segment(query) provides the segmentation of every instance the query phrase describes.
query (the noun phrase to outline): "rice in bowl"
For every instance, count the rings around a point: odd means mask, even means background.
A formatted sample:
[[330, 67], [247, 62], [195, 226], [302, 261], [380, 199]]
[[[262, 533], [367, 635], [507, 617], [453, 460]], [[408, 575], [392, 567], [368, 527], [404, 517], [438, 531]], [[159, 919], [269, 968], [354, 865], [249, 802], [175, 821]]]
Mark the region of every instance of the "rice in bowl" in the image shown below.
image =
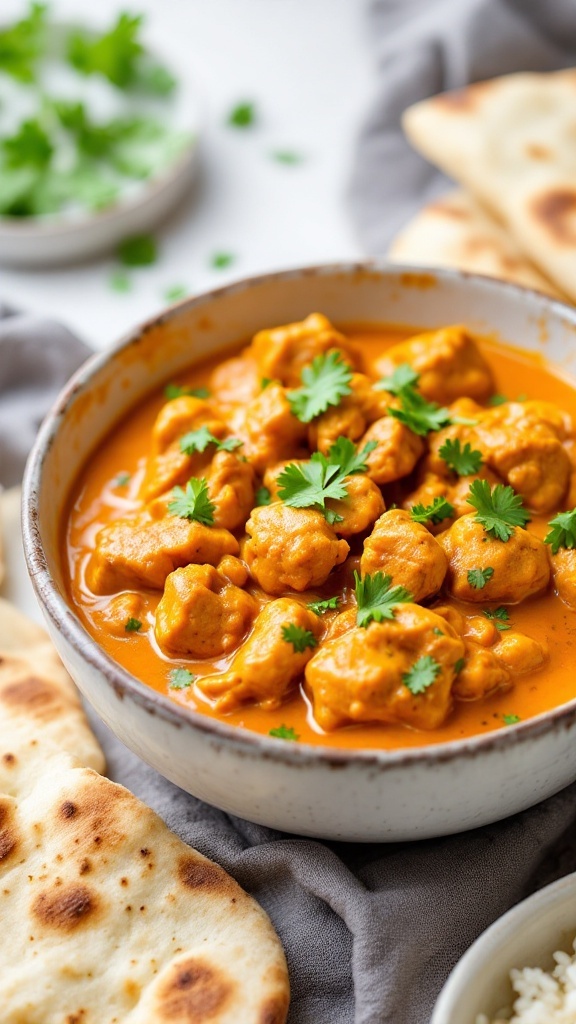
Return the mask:
[[552, 955], [556, 965], [550, 973], [539, 968], [528, 967], [510, 970], [510, 978], [516, 997], [511, 1008], [501, 1010], [492, 1021], [484, 1013], [477, 1017], [476, 1024], [576, 1024], [576, 938], [572, 946], [572, 954], [559, 950]]

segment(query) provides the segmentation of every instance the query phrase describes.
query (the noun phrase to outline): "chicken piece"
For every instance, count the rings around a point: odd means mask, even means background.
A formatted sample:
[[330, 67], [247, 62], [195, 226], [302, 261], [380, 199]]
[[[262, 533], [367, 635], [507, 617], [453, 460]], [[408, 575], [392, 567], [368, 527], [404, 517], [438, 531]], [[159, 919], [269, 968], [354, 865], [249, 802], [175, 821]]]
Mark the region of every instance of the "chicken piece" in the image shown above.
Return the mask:
[[261, 378], [255, 359], [245, 354], [226, 360], [218, 365], [211, 374], [210, 381], [210, 389], [215, 399], [224, 405], [228, 406], [247, 404], [262, 391]]
[[376, 364], [377, 372], [383, 377], [389, 377], [400, 364], [408, 364], [419, 374], [418, 389], [428, 399], [445, 405], [462, 396], [467, 396], [481, 402], [486, 400], [495, 389], [492, 372], [474, 340], [463, 325], [455, 325], [415, 336], [390, 348]]
[[357, 611], [356, 607], [351, 607], [337, 615], [328, 626], [324, 640], [332, 640], [341, 636], [357, 625]]
[[110, 634], [118, 638], [124, 638], [132, 636], [141, 630], [127, 628], [127, 625], [140, 622], [142, 633], [146, 632], [147, 601], [144, 595], [133, 592], [119, 594], [108, 601], [103, 609], [95, 609], [93, 613], [96, 619], [102, 622]]
[[411, 473], [424, 450], [424, 444], [421, 438], [392, 416], [383, 416], [371, 425], [357, 444], [360, 450], [369, 442], [377, 442], [376, 447], [367, 456], [365, 460], [368, 476], [381, 486], [406, 476]]
[[260, 331], [254, 337], [248, 352], [255, 360], [261, 377], [277, 380], [288, 387], [298, 387], [301, 383], [301, 373], [303, 368], [312, 362], [314, 358], [331, 350], [339, 350], [350, 365], [354, 366], [356, 361], [346, 337], [335, 329], [326, 317], [315, 312], [302, 321]]
[[[418, 729], [434, 729], [445, 721], [451, 708], [451, 690], [457, 664], [464, 654], [464, 644], [445, 620], [431, 611], [414, 604], [404, 604], [397, 607], [394, 618], [380, 623], [371, 622], [366, 629], [356, 626], [336, 638], [323, 643], [306, 666], [306, 684], [312, 695], [315, 719], [322, 728], [329, 731], [350, 723], [367, 722], [404, 723]], [[423, 677], [425, 684], [420, 692], [414, 693], [407, 684], [418, 662], [424, 658], [433, 660], [432, 668], [437, 672], [435, 678]]]
[[268, 465], [284, 460], [289, 460], [302, 454], [307, 432], [307, 425], [301, 422], [293, 415], [283, 387], [272, 382], [248, 405], [238, 410], [238, 414], [231, 420], [233, 433], [237, 434], [244, 443], [243, 454], [258, 472], [263, 473]]
[[155, 627], [155, 635], [160, 648], [171, 657], [209, 658], [223, 655], [237, 647], [251, 627], [259, 609], [257, 600], [245, 591], [231, 583], [229, 579], [210, 565], [188, 565], [173, 572], [166, 579], [163, 595], [157, 607]]
[[492, 620], [483, 615], [464, 616], [463, 626], [461, 633], [465, 640], [470, 640], [483, 647], [491, 647], [498, 640], [500, 633]]
[[247, 540], [244, 545], [243, 556], [254, 579], [267, 594], [280, 595], [290, 588], [299, 592], [322, 585], [334, 567], [344, 561], [349, 551], [349, 545], [345, 540], [337, 538], [333, 530], [320, 512], [308, 509], [293, 508], [279, 501], [270, 505], [255, 508], [246, 524]]
[[[546, 547], [540, 539], [523, 528], [516, 527], [510, 539], [506, 542], [490, 537], [473, 513], [460, 518], [447, 530], [438, 536], [437, 541], [443, 548], [448, 558], [448, 569], [445, 580], [445, 588], [457, 599], [479, 603], [517, 603], [547, 587], [550, 577], [550, 569]], [[494, 570], [483, 586], [475, 586], [468, 577], [472, 570]]]
[[215, 414], [208, 401], [191, 396], [181, 396], [166, 403], [162, 408], [155, 422], [152, 434], [152, 450], [148, 460], [140, 494], [143, 501], [148, 501], [176, 485], [185, 483], [191, 476], [203, 475], [214, 454], [214, 445], [208, 445], [204, 452], [195, 452], [190, 456], [180, 450], [180, 439], [189, 432], [205, 426], [219, 441], [229, 433], [227, 427]]
[[239, 544], [228, 530], [206, 526], [198, 522], [161, 513], [162, 507], [159, 501], [154, 508], [155, 515], [148, 509], [130, 517], [119, 519], [100, 530], [96, 537], [95, 548], [87, 567], [87, 584], [95, 594], [105, 594], [136, 586], [162, 589], [167, 576], [176, 569], [192, 563], [216, 565], [225, 554], [238, 554]]
[[476, 700], [481, 699], [497, 691], [510, 689], [512, 685], [511, 673], [504, 663], [497, 657], [495, 651], [472, 641], [465, 640], [465, 663], [456, 677], [452, 691], [455, 698], [463, 700]]
[[[247, 703], [254, 703], [268, 710], [278, 708], [293, 682], [300, 676], [312, 654], [323, 628], [321, 619], [296, 600], [289, 598], [280, 598], [266, 604], [256, 619], [253, 631], [233, 659], [229, 669], [224, 674], [205, 676], [197, 682], [198, 687], [208, 698], [216, 700], [216, 709], [220, 712], [230, 711]], [[304, 638], [307, 645], [302, 651], [296, 650], [293, 643], [285, 638], [284, 628], [292, 625], [310, 634]]]
[[474, 428], [474, 435], [488, 465], [519, 493], [533, 511], [544, 514], [553, 511], [561, 504], [569, 486], [571, 469], [570, 457], [563, 443], [571, 426], [569, 418], [550, 402], [527, 401], [523, 403], [514, 402], [506, 403], [485, 412]]
[[351, 394], [344, 396], [337, 405], [329, 408], [309, 425], [308, 442], [310, 449], [317, 449], [325, 454], [341, 435], [356, 441], [363, 435], [370, 424], [386, 415], [390, 402], [390, 395], [374, 389], [372, 380], [363, 374], [355, 373], [350, 383]]
[[423, 525], [413, 521], [409, 513], [401, 509], [391, 509], [378, 519], [371, 534], [365, 541], [360, 565], [362, 575], [373, 574], [379, 571], [392, 577], [393, 584], [406, 587], [416, 603], [421, 601], [437, 592], [442, 585], [447, 569], [447, 557], [438, 542]]
[[547, 659], [548, 655], [547, 646], [520, 632], [511, 630], [501, 635], [499, 639], [492, 649], [494, 653], [502, 664], [509, 670], [513, 677], [531, 672], [541, 667]]
[[576, 549], [559, 548], [556, 554], [550, 554], [554, 586], [561, 599], [571, 608], [576, 609]]
[[234, 453], [221, 450], [214, 455], [206, 477], [209, 497], [214, 506], [214, 525], [233, 531], [243, 525], [254, 504], [255, 484], [255, 475], [253, 467], [243, 458]]
[[329, 499], [326, 504], [330, 510], [342, 517], [342, 521], [334, 523], [333, 529], [337, 535], [347, 537], [363, 532], [371, 526], [385, 511], [385, 504], [380, 489], [366, 474], [360, 473], [345, 477], [344, 482], [349, 497], [339, 500]]
[[238, 587], [243, 587], [246, 583], [249, 577], [249, 573], [245, 564], [240, 558], [230, 555], [225, 555], [217, 564], [218, 571], [225, 576], [234, 584]]
[[449, 624], [458, 635], [462, 635], [465, 630], [465, 626], [466, 618], [453, 605], [445, 604], [436, 604], [431, 608], [436, 614], [442, 616]]

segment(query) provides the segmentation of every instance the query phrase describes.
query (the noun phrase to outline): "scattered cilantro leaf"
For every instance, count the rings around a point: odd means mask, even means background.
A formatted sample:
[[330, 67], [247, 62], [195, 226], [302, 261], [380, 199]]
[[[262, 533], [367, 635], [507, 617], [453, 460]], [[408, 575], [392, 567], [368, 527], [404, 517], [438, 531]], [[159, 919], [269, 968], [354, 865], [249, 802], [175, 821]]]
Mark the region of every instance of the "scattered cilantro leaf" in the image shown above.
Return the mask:
[[357, 607], [357, 614], [356, 621], [358, 626], [366, 628], [371, 621], [380, 622], [384, 619], [392, 619], [397, 605], [401, 603], [413, 603], [413, 596], [407, 589], [401, 586], [392, 586], [392, 577], [377, 571], [373, 576], [367, 574], [361, 578], [355, 570], [354, 576]]
[[427, 401], [422, 395], [411, 386], [407, 385], [397, 391], [401, 405], [400, 409], [389, 407], [389, 414], [393, 416], [419, 436], [426, 436], [429, 432], [438, 430], [454, 421], [451, 417], [448, 409], [440, 406], [436, 403]]
[[131, 291], [132, 287], [131, 279], [125, 271], [120, 269], [117, 269], [112, 272], [109, 279], [109, 283], [112, 290], [121, 293], [127, 293]]
[[543, 541], [550, 546], [553, 554], [555, 555], [561, 547], [567, 549], [573, 549], [576, 545], [576, 507], [570, 511], [562, 512], [558, 514], [550, 520], [548, 524], [551, 528]]
[[261, 390], [265, 390], [273, 381], [273, 379], [268, 377], [262, 377], [260, 381], [260, 386]]
[[308, 608], [315, 614], [319, 616], [330, 610], [334, 610], [338, 608], [340, 599], [337, 595], [330, 598], [308, 603]]
[[261, 485], [256, 491], [255, 498], [256, 506], [265, 506], [271, 504], [271, 493], [269, 489]]
[[140, 235], [127, 238], [118, 246], [118, 257], [121, 263], [127, 266], [146, 266], [155, 263], [158, 257], [157, 243], [152, 235]]
[[129, 482], [131, 478], [130, 474], [126, 472], [122, 472], [115, 478], [114, 482], [114, 486], [119, 487], [125, 487]]
[[32, 118], [22, 122], [14, 135], [4, 139], [1, 144], [8, 168], [19, 168], [29, 166], [41, 170], [45, 169], [50, 162], [54, 151], [54, 147], [45, 129], [39, 119]]
[[307, 649], [312, 649], [318, 646], [318, 641], [312, 632], [294, 624], [290, 624], [282, 626], [282, 636], [284, 641], [292, 644], [295, 653], [302, 653]]
[[293, 414], [302, 422], [308, 423], [326, 410], [330, 406], [337, 406], [345, 395], [351, 394], [350, 382], [353, 375], [351, 368], [338, 351], [332, 351], [315, 357], [311, 364], [303, 369], [301, 375], [302, 386], [286, 394]]
[[170, 671], [170, 677], [169, 688], [178, 690], [187, 688], [191, 686], [195, 680], [195, 676], [188, 669], [182, 668], [177, 668]]
[[483, 589], [488, 581], [491, 579], [494, 574], [494, 569], [491, 567], [487, 567], [483, 569], [477, 568], [469, 570], [467, 574], [467, 578], [469, 585], [475, 589]]
[[129, 617], [126, 622], [124, 627], [126, 632], [137, 632], [141, 629], [142, 625], [141, 621], [133, 617]]
[[457, 676], [464, 668], [466, 664], [466, 660], [463, 658], [459, 658], [456, 662], [454, 666], [454, 671]]
[[163, 298], [169, 302], [175, 302], [184, 298], [190, 293], [187, 287], [183, 285], [176, 284], [165, 289], [163, 293]]
[[506, 726], [510, 726], [511, 725], [516, 724], [522, 720], [518, 715], [514, 714], [503, 714], [502, 717], [503, 721]]
[[214, 512], [216, 507], [210, 500], [208, 492], [208, 485], [206, 479], [191, 478], [184, 489], [178, 486], [172, 490], [173, 499], [168, 505], [168, 514], [182, 518], [197, 521], [206, 526], [211, 526], [214, 522]]
[[407, 363], [403, 363], [398, 366], [389, 377], [383, 378], [374, 385], [375, 390], [384, 390], [394, 394], [399, 394], [405, 387], [414, 387], [417, 383], [419, 379], [419, 374]]
[[337, 465], [340, 470], [340, 475], [344, 477], [366, 472], [367, 466], [364, 460], [377, 446], [377, 441], [371, 441], [365, 444], [361, 451], [357, 451], [356, 447], [350, 439], [344, 436], [339, 436], [336, 441], [329, 449], [328, 460], [329, 465]]
[[289, 727], [284, 724], [280, 726], [269, 730], [269, 736], [290, 741], [297, 741], [300, 737], [295, 731], [293, 727]]
[[506, 396], [502, 394], [497, 393], [488, 398], [488, 404], [493, 407], [496, 407], [500, 405], [504, 404], [509, 400]]
[[455, 440], [447, 439], [439, 449], [439, 454], [450, 470], [456, 473], [460, 476], [466, 476], [478, 473], [483, 462], [482, 453], [478, 450], [472, 449], [470, 443], [465, 443], [462, 449], [460, 441], [457, 437]]
[[41, 54], [44, 41], [44, 35], [47, 7], [45, 3], [31, 3], [28, 14], [20, 20], [0, 30], [0, 70], [22, 82], [29, 83], [33, 82], [35, 78], [35, 65]]
[[277, 162], [289, 166], [294, 166], [303, 162], [304, 158], [301, 153], [289, 150], [275, 150], [270, 153], [271, 158]]
[[253, 126], [256, 120], [256, 110], [254, 102], [243, 101], [234, 106], [227, 116], [226, 123], [230, 126], [237, 128], [245, 128]]
[[279, 498], [290, 506], [298, 508], [313, 508], [323, 513], [328, 522], [332, 524], [342, 520], [342, 517], [326, 508], [326, 500], [330, 498], [337, 500], [347, 497], [347, 491], [338, 465], [330, 465], [327, 457], [316, 451], [310, 461], [299, 464], [292, 463], [287, 465], [279, 475], [277, 481]]
[[443, 636], [444, 634], [442, 630], [437, 627], [434, 627], [433, 629], [433, 633], [436, 635]]
[[429, 521], [436, 526], [445, 519], [453, 517], [455, 513], [455, 508], [444, 496], [436, 496], [428, 507], [421, 504], [415, 504], [410, 510], [410, 514], [413, 521], [424, 524]]
[[134, 88], [159, 95], [168, 95], [177, 83], [169, 71], [151, 60], [139, 38], [144, 16], [122, 12], [109, 30], [100, 36], [78, 30], [70, 33], [67, 42], [67, 60], [79, 72], [87, 76], [95, 74], [103, 76], [119, 88], [125, 90]]
[[172, 400], [184, 396], [188, 396], [200, 398], [206, 398], [210, 397], [210, 391], [205, 387], [191, 388], [191, 387], [169, 383], [164, 389], [164, 393], [167, 400]]
[[195, 452], [203, 453], [210, 444], [214, 444], [218, 450], [233, 451], [239, 447], [244, 443], [238, 438], [233, 437], [222, 440], [217, 439], [205, 425], [199, 428], [189, 432], [182, 436], [179, 443], [180, 449], [184, 454], [191, 455]]
[[213, 269], [224, 269], [233, 264], [236, 258], [234, 254], [227, 252], [215, 252], [210, 259], [210, 264]]
[[402, 681], [414, 696], [425, 692], [434, 682], [441, 670], [440, 664], [430, 655], [426, 655], [419, 658], [411, 667], [408, 671], [402, 674]]
[[513, 534], [515, 527], [525, 527], [530, 518], [529, 513], [524, 509], [521, 496], [515, 493], [512, 487], [498, 484], [492, 489], [488, 481], [477, 479], [470, 485], [467, 500], [477, 510], [475, 518], [481, 523], [487, 534], [506, 543]]
[[494, 624], [499, 631], [505, 631], [511, 628], [509, 621], [509, 614], [507, 610], [504, 606], [500, 606], [494, 610], [485, 609], [483, 613], [485, 617], [494, 622]]

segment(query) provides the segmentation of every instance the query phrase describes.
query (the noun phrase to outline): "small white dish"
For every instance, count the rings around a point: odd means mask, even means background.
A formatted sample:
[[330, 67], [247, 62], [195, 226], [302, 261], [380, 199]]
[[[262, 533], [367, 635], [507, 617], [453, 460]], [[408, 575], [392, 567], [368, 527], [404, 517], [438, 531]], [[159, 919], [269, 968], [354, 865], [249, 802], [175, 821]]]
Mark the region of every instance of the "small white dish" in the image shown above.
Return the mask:
[[538, 967], [549, 972], [555, 965], [552, 954], [558, 949], [572, 954], [572, 943], [576, 934], [576, 872], [535, 893], [502, 916], [477, 939], [458, 963], [449, 977], [437, 1001], [430, 1024], [475, 1024], [479, 1014], [485, 1014], [491, 1021], [502, 1008], [512, 1006], [514, 995], [509, 976], [511, 968]]

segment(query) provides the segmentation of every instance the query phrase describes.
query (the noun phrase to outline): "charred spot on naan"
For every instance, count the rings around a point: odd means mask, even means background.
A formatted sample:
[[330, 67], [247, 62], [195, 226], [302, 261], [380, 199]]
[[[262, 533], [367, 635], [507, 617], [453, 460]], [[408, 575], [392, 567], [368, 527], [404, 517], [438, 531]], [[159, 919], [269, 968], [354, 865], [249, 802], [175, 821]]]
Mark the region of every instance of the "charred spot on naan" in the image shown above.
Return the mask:
[[216, 1019], [233, 1000], [236, 984], [221, 968], [200, 957], [190, 956], [169, 968], [158, 989], [154, 1008], [156, 1021], [160, 1024], [167, 1021], [171, 1024], [192, 1024], [197, 1021], [210, 1021]]
[[5, 863], [8, 859], [15, 851], [19, 842], [15, 819], [15, 807], [14, 802], [10, 797], [4, 796], [0, 796], [0, 868], [4, 867]]
[[185, 888], [195, 890], [202, 890], [206, 892], [237, 896], [244, 895], [230, 876], [221, 868], [217, 865], [200, 857], [195, 857], [191, 854], [182, 858], [178, 865], [178, 878]]
[[31, 909], [32, 915], [39, 925], [62, 932], [68, 932], [85, 925], [89, 920], [91, 924], [101, 908], [97, 895], [85, 886], [79, 885], [58, 886], [56, 882], [51, 890], [40, 893], [33, 901]]
[[127, 840], [127, 831], [123, 819], [123, 811], [131, 802], [129, 794], [122, 787], [110, 785], [97, 773], [89, 769], [82, 769], [84, 778], [82, 788], [74, 794], [74, 799], [64, 799], [57, 808], [55, 827], [63, 838], [67, 851], [72, 854], [76, 848], [85, 853], [88, 849], [94, 854], [104, 855], [108, 852], [121, 846]]
[[531, 199], [529, 209], [540, 226], [545, 229], [554, 238], [555, 242], [571, 246], [576, 243], [576, 190], [568, 187], [549, 189]]
[[478, 106], [484, 95], [488, 91], [492, 88], [492, 81], [484, 81], [471, 84], [464, 89], [451, 90], [440, 94], [434, 97], [434, 102], [443, 107], [456, 112], [468, 112]]
[[[7, 685], [0, 692], [0, 700], [12, 709], [27, 710], [35, 717], [49, 719], [60, 713], [64, 705], [61, 695], [55, 686], [47, 680], [37, 676], [25, 675], [25, 677]], [[18, 667], [18, 659], [13, 659], [14, 663], [13, 667], [16, 671]], [[4, 659], [5, 664], [8, 659]]]

